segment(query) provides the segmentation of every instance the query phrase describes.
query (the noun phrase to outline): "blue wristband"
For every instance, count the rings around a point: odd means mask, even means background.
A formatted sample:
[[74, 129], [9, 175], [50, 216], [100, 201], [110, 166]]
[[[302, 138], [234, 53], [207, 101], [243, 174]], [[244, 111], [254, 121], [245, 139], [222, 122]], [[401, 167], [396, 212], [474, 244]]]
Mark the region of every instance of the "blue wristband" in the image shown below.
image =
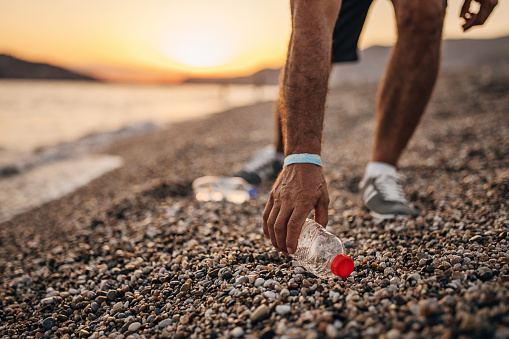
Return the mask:
[[285, 167], [292, 164], [301, 163], [307, 163], [314, 164], [320, 166], [322, 166], [322, 162], [321, 157], [320, 155], [314, 154], [302, 153], [304, 154], [293, 154], [286, 157], [285, 158], [283, 167]]

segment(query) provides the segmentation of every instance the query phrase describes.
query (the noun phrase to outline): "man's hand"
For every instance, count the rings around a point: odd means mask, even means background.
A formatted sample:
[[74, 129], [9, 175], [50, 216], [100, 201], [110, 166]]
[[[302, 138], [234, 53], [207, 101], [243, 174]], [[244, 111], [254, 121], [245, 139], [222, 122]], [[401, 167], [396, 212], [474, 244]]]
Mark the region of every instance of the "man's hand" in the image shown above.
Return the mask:
[[470, 8], [472, 0], [465, 0], [461, 10], [460, 17], [466, 20], [462, 27], [465, 32], [473, 26], [479, 25], [483, 25], [491, 13], [498, 3], [498, 0], [473, 0], [480, 3], [480, 8], [478, 12], [474, 13], [470, 12]]
[[272, 190], [263, 215], [263, 228], [265, 237], [270, 238], [272, 243], [277, 250], [286, 254], [293, 254], [296, 250], [301, 229], [307, 217], [311, 210], [315, 209], [315, 220], [321, 225], [326, 226], [328, 219], [328, 211], [329, 197], [326, 182], [323, 173], [322, 167], [312, 164], [300, 163], [285, 167], [279, 176]]

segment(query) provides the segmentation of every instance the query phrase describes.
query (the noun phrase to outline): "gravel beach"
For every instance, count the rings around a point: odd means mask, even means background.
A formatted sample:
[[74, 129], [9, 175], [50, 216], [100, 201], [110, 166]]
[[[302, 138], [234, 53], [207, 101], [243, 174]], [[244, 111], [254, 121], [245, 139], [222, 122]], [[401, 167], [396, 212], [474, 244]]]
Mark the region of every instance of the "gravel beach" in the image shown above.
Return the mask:
[[267, 185], [259, 188], [259, 197], [243, 205], [196, 202], [190, 184], [197, 176], [230, 174], [255, 151], [271, 142], [273, 103], [264, 103], [174, 125], [165, 130], [124, 140], [103, 149], [102, 153], [123, 157], [124, 165], [66, 196], [0, 224], [0, 335], [4, 338], [243, 338], [343, 338], [347, 337], [386, 338], [509, 338], [509, 220], [508, 211], [509, 167], [509, 75], [492, 72], [489, 77], [474, 71], [442, 74], [424, 120], [400, 164], [407, 195], [420, 211], [419, 218], [376, 223], [360, 203], [357, 186], [370, 155], [374, 122], [375, 82], [331, 88], [326, 119], [323, 159], [331, 199], [328, 229], [343, 240], [349, 254], [355, 261], [355, 270], [348, 279], [322, 280], [306, 272], [294, 260], [279, 255], [263, 237], [261, 215], [271, 187]]

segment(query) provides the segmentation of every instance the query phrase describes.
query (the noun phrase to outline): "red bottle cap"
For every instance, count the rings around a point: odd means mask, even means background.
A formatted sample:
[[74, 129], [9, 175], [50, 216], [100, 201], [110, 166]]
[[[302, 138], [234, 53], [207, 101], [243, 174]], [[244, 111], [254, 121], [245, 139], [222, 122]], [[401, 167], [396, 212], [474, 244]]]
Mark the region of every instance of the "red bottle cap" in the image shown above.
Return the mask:
[[340, 254], [336, 256], [332, 259], [331, 266], [331, 270], [333, 274], [342, 278], [346, 278], [347, 277], [351, 274], [354, 268], [354, 263], [352, 259], [348, 256], [344, 254]]

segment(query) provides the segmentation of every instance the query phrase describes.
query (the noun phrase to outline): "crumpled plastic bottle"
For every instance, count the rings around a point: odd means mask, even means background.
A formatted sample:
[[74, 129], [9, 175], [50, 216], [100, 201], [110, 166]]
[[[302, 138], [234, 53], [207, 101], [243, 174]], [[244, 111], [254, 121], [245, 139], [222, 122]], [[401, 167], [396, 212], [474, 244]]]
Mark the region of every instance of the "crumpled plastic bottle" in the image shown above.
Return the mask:
[[337, 276], [344, 278], [348, 277], [352, 272], [354, 268], [354, 263], [352, 259], [346, 255], [344, 247], [340, 239], [328, 231], [322, 226], [313, 220], [306, 219], [301, 231], [296, 252], [291, 256], [300, 263], [303, 268], [321, 278], [334, 278]]
[[257, 196], [256, 188], [248, 183], [245, 179], [238, 177], [214, 176], [204, 176], [194, 180], [192, 186], [197, 200], [202, 201], [227, 201], [238, 204], [241, 204]]

